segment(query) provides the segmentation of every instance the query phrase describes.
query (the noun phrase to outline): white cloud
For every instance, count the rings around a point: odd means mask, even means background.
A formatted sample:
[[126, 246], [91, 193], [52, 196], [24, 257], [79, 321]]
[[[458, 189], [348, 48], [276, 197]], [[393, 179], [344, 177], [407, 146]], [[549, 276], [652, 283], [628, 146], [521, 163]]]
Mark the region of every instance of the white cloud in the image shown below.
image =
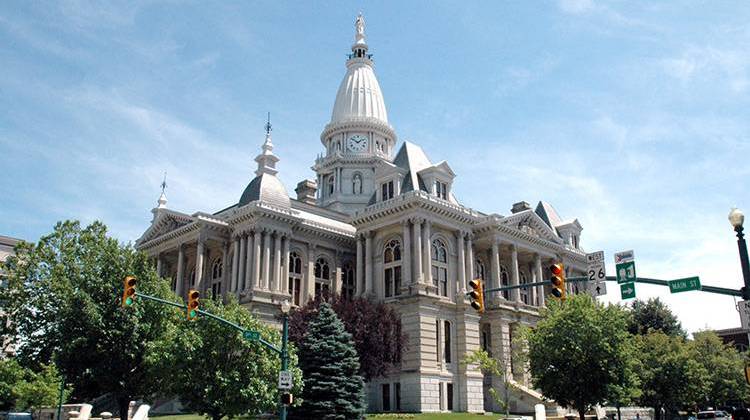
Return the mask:
[[744, 93], [750, 84], [750, 58], [747, 51], [732, 49], [722, 49], [709, 46], [702, 47], [690, 46], [677, 56], [662, 59], [660, 63], [665, 73], [669, 76], [676, 79], [685, 84], [701, 81], [711, 86], [720, 85], [726, 85], [731, 92], [739, 94]]

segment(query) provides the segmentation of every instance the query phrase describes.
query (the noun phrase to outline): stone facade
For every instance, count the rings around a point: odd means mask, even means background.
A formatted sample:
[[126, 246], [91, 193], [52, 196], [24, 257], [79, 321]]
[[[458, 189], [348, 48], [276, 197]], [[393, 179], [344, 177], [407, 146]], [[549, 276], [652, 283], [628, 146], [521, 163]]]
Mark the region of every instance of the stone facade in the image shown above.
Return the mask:
[[564, 262], [569, 275], [585, 272], [585, 253], [578, 247], [582, 228], [577, 220], [563, 221], [549, 204], [541, 202], [533, 209], [525, 202], [516, 203], [508, 216], [481, 213], [460, 203], [451, 191], [455, 175], [447, 162], [432, 163], [420, 147], [405, 141], [397, 148], [396, 131], [389, 125], [383, 98], [364, 36], [364, 22], [360, 15], [345, 78], [337, 94], [332, 117], [319, 137], [326, 152], [314, 161], [315, 180], [304, 180], [296, 186], [297, 198], [290, 198], [278, 177], [269, 123], [254, 177], [238, 202], [214, 214], [199, 212], [188, 214], [169, 209], [163, 192], [150, 226], [137, 242], [137, 247], [153, 257], [159, 274], [172, 279], [174, 290], [183, 297], [192, 287], [217, 298], [234, 294], [245, 307], [270, 324], [277, 324], [280, 303], [286, 299], [299, 306], [326, 289], [347, 296], [365, 295], [393, 306], [398, 311], [409, 343], [398, 367], [368, 384], [369, 411], [415, 411], [420, 412], [497, 410], [486, 391], [491, 384], [502, 389], [502, 378], [485, 378], [476, 367], [461, 364], [463, 357], [481, 347], [487, 350], [512, 372], [511, 410], [530, 414], [542, 396], [529, 387], [529, 378], [512, 356], [513, 333], [521, 325], [534, 325], [548, 293], [540, 286], [487, 296], [485, 313], [481, 315], [471, 308], [466, 296], [471, 278], [483, 278], [487, 288], [537, 282], [548, 278], [551, 262]]

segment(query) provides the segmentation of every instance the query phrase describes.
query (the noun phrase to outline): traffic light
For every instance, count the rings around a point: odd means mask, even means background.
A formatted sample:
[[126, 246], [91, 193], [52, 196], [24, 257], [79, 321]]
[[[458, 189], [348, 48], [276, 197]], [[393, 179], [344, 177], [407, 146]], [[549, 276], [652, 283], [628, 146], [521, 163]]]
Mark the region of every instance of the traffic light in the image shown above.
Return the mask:
[[565, 300], [566, 298], [566, 283], [564, 267], [562, 263], [553, 264], [550, 268], [553, 276], [551, 280], [552, 286], [552, 294], [556, 297]]
[[470, 297], [472, 298], [471, 306], [480, 313], [484, 313], [484, 304], [482, 283], [482, 279], [474, 279], [469, 282], [470, 287], [473, 289], [470, 293]]
[[122, 298], [121, 307], [131, 306], [136, 296], [136, 289], [135, 291], [137, 281], [134, 276], [126, 276], [124, 279], [124, 289]]
[[283, 393], [281, 396], [281, 400], [282, 404], [287, 405], [291, 405], [293, 401], [293, 394], [289, 393]]
[[188, 297], [187, 320], [193, 320], [197, 318], [197, 312], [199, 308], [200, 303], [199, 302], [200, 293], [196, 290], [190, 289], [188, 293]]

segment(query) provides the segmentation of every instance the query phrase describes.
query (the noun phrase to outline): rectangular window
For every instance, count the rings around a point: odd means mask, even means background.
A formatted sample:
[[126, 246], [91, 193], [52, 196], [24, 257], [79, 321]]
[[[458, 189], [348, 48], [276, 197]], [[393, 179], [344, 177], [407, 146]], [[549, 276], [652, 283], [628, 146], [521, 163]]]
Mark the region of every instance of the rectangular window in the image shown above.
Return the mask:
[[391, 411], [390, 390], [390, 384], [382, 384], [382, 411]]
[[448, 383], [446, 384], [447, 390], [446, 394], [447, 402], [447, 410], [452, 412], [453, 408], [453, 385], [452, 383]]
[[439, 386], [439, 407], [440, 411], [444, 411], [445, 410], [444, 393], [444, 383], [440, 381]]
[[393, 181], [389, 181], [387, 182], [382, 184], [381, 187], [382, 199], [383, 201], [391, 199], [394, 197], [394, 183]]
[[481, 348], [491, 356], [492, 356], [491, 347], [491, 335], [490, 326], [487, 324], [485, 324], [482, 329], [482, 337]]
[[293, 304], [299, 306], [300, 304], [300, 279], [298, 278], [289, 277], [288, 281], [288, 285], [290, 294], [292, 294], [293, 298]]
[[447, 271], [447, 269], [442, 267], [438, 269], [439, 282], [440, 286], [440, 294], [447, 297], [448, 295]]
[[401, 266], [394, 267], [394, 295], [397, 296], [401, 294], [401, 268]]
[[436, 181], [435, 190], [436, 188], [436, 193], [437, 197], [442, 199], [447, 200], [447, 184], [439, 181]]
[[385, 279], [384, 278], [385, 296], [386, 298], [392, 296], [393, 274], [393, 268], [386, 268], [385, 271], [384, 275]]
[[444, 321], [444, 335], [443, 340], [444, 344], [443, 357], [445, 363], [452, 363], [451, 356], [451, 325], [449, 321]]
[[400, 383], [395, 383], [394, 385], [395, 409], [397, 411], [401, 411], [401, 388]]
[[440, 347], [440, 320], [436, 320], [435, 324], [436, 326], [436, 343], [435, 341], [436, 347], [435, 346], [436, 352], [436, 360], [439, 364], [440, 360], [440, 350], [439, 352]]

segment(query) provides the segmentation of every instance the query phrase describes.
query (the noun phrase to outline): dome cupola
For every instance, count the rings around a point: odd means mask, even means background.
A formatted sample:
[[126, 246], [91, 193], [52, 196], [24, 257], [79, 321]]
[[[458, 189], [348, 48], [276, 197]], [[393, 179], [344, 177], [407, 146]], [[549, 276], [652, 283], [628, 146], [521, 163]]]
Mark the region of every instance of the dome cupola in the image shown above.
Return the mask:
[[258, 201], [272, 204], [286, 208], [291, 207], [291, 202], [289, 197], [283, 184], [276, 175], [278, 171], [275, 166], [279, 159], [273, 152], [273, 145], [270, 134], [271, 130], [270, 115], [269, 120], [266, 125], [266, 137], [261, 149], [261, 153], [254, 159], [258, 163], [258, 167], [255, 173], [256, 177], [251, 181], [244, 191], [238, 203], [239, 208], [251, 202]]

